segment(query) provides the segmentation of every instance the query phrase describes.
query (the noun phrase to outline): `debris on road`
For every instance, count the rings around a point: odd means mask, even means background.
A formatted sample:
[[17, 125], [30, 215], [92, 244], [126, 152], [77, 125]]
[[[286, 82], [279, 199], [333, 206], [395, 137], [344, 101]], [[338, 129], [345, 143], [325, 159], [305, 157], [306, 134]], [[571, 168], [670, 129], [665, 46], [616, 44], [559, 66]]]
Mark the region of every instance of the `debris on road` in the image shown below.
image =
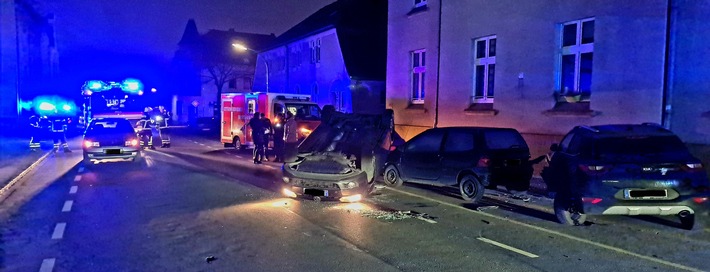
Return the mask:
[[478, 211], [482, 211], [490, 209], [498, 209], [499, 207], [500, 206], [492, 205], [490, 206], [485, 206], [477, 207], [476, 210]]
[[210, 263], [216, 260], [217, 260], [217, 258], [213, 256], [208, 256], [210, 257], [206, 257], [205, 260], [208, 263]]
[[412, 218], [421, 220], [433, 224], [438, 223], [433, 219], [437, 219], [425, 213], [420, 213], [412, 211], [395, 211], [373, 210], [352, 210], [352, 212], [360, 213], [361, 216], [366, 217], [382, 220], [391, 221], [408, 219]]

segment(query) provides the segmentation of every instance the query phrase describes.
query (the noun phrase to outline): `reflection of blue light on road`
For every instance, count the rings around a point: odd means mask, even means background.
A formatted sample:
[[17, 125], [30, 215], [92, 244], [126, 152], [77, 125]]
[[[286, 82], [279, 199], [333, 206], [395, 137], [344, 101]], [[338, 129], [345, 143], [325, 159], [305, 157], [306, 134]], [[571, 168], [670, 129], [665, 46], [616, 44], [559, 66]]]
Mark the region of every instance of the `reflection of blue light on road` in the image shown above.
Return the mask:
[[45, 111], [51, 111], [56, 109], [56, 107], [52, 104], [48, 102], [41, 102], [39, 105], [39, 109]]
[[164, 119], [160, 116], [156, 116], [155, 119], [157, 121], [161, 121]]

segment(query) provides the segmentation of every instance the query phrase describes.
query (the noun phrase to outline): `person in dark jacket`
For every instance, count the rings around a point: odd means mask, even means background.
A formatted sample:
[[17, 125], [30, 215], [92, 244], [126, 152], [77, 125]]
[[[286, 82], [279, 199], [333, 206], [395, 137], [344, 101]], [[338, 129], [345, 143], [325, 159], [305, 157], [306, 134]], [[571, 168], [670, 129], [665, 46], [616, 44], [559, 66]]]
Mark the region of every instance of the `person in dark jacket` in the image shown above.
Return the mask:
[[284, 158], [286, 162], [293, 162], [297, 158], [298, 150], [298, 143], [299, 145], [298, 136], [297, 123], [294, 116], [291, 112], [287, 112], [287, 118], [284, 127], [284, 137], [283, 137], [285, 144], [285, 154]]
[[273, 150], [275, 157], [274, 162], [284, 162], [284, 148], [285, 144], [284, 139], [284, 123], [285, 119], [283, 114], [280, 113], [276, 115], [277, 121], [273, 128], [274, 129], [273, 134], [273, 141], [274, 143]]
[[261, 119], [263, 123], [264, 127], [264, 159], [265, 161], [269, 161], [268, 156], [268, 148], [271, 136], [273, 135], [273, 128], [271, 120], [266, 117], [265, 113], [261, 113]]
[[255, 111], [253, 118], [252, 117], [248, 124], [250, 126], [252, 139], [254, 143], [254, 147], [253, 158], [254, 164], [261, 164], [264, 157], [265, 156], [264, 151], [264, 146], [265, 130], [264, 123], [261, 119], [261, 114]]

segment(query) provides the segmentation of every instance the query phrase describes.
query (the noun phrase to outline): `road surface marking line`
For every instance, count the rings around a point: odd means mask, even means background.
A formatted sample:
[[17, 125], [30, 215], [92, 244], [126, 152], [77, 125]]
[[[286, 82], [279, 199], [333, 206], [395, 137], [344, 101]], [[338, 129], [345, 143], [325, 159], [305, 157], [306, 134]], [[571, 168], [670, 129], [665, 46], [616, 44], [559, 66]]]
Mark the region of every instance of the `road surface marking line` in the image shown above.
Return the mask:
[[48, 259], [44, 259], [42, 262], [39, 272], [49, 272], [53, 271], [56, 259], [55, 258], [52, 258]]
[[73, 201], [72, 200], [69, 200], [65, 201], [65, 202], [63, 206], [62, 211], [63, 212], [67, 212], [71, 211], [73, 205]]
[[577, 237], [559, 232], [517, 221], [507, 218], [476, 210], [472, 210], [461, 206], [412, 193], [407, 192], [389, 187], [385, 187], [386, 189], [408, 195], [431, 201], [455, 208], [464, 210], [469, 212], [512, 223], [518, 225], [534, 229], [543, 232], [566, 238], [579, 242], [602, 248], [619, 253], [635, 257], [652, 262], [661, 264], [679, 269], [689, 271], [700, 272], [704, 271], [699, 269], [647, 256], [612, 246]]
[[78, 188], [78, 186], [72, 186], [70, 189], [69, 193], [71, 194], [75, 194], [77, 192]]
[[74, 181], [76, 182], [81, 181], [82, 177], [81, 175], [77, 175], [76, 177], [75, 175]]
[[52, 152], [47, 152], [41, 157], [24, 170], [19, 174], [13, 178], [13, 179], [0, 189], [0, 197], [1, 197], [7, 192], [17, 183], [30, 172], [41, 163], [48, 157], [52, 154], [54, 153]]
[[85, 170], [85, 168], [84, 167], [80, 167], [78, 170], [79, 173], [83, 173]]
[[199, 143], [199, 145], [205, 146], [205, 144], [203, 143]]
[[510, 246], [485, 238], [481, 237], [476, 238], [483, 242], [503, 248], [520, 254], [531, 258], [538, 258], [539, 256], [517, 248]]
[[54, 239], [62, 239], [63, 237], [66, 226], [66, 223], [57, 223], [51, 238]]

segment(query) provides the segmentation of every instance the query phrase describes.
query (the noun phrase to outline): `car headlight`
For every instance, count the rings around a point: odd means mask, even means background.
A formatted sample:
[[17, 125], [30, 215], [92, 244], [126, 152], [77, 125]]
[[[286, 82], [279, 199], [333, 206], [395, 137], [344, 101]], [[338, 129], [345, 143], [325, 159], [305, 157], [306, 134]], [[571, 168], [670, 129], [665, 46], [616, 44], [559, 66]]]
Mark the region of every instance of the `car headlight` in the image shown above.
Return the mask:
[[300, 131], [303, 135], [307, 136], [310, 135], [312, 131], [310, 129], [303, 127], [301, 129], [300, 127]]
[[339, 184], [339, 187], [342, 189], [350, 189], [358, 187], [358, 184], [355, 182], [351, 181], [349, 182], [344, 182]]
[[288, 177], [282, 177], [283, 182], [285, 183], [289, 183], [290, 182], [290, 178]]

